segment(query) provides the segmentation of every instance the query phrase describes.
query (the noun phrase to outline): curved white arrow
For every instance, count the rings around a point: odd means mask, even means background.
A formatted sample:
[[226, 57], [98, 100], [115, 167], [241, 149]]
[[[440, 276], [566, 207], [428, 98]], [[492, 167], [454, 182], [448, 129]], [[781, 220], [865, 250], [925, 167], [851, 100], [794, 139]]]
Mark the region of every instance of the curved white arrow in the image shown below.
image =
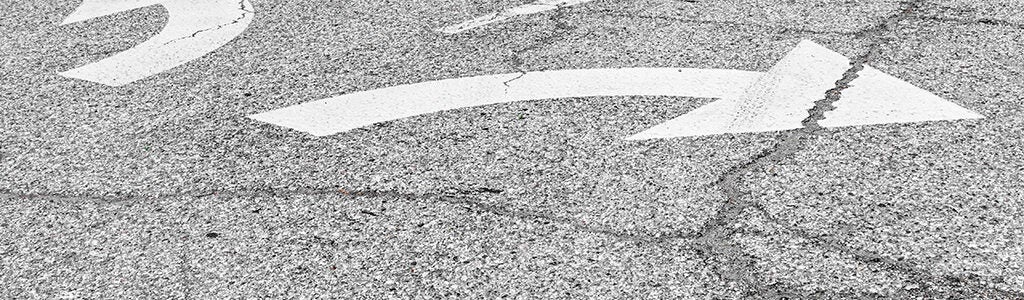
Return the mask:
[[[310, 102], [249, 116], [253, 119], [306, 132], [318, 136], [329, 135], [376, 123], [446, 110], [507, 102], [572, 97], [638, 95], [651, 95], [722, 98], [627, 139], [643, 139], [786, 130], [799, 128], [816, 101], [825, 98], [825, 91], [832, 88], [850, 66], [850, 61], [841, 55], [809, 41], [804, 41], [766, 73], [734, 70], [659, 68], [564, 70], [469, 77], [419, 83], [361, 92]], [[866, 67], [844, 92], [843, 97], [819, 124], [828, 127], [978, 118], [982, 116], [870, 67]]]
[[91, 81], [112, 86], [120, 86], [179, 66], [213, 51], [227, 43], [242, 33], [254, 18], [254, 11], [248, 0], [85, 0], [76, 10], [64, 20], [63, 25], [134, 9], [154, 5], [161, 5], [166, 9], [169, 15], [167, 24], [159, 34], [132, 48], [102, 60], [60, 73], [63, 76]]

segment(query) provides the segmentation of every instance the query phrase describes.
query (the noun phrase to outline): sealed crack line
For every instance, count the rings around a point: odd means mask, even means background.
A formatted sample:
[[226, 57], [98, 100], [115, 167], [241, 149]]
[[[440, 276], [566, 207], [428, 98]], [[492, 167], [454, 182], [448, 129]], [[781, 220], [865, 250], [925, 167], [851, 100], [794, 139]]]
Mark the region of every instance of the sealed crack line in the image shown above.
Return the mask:
[[907, 276], [909, 282], [917, 287], [902, 290], [890, 296], [903, 299], [913, 298], [924, 299], [967, 299], [981, 296], [985, 299], [1024, 299], [1024, 292], [1002, 290], [995, 287], [998, 282], [981, 278], [972, 274], [958, 276], [952, 275], [935, 275], [917, 266], [923, 263], [889, 258], [873, 252], [848, 246], [842, 241], [810, 233], [795, 225], [779, 223], [779, 225], [785, 228], [793, 235], [805, 239], [810, 243], [822, 248], [850, 255], [857, 261], [869, 265], [879, 266], [887, 270]]
[[[808, 116], [801, 122], [802, 128], [783, 132], [775, 145], [746, 162], [725, 172], [716, 183], [720, 186], [727, 199], [715, 217], [702, 226], [695, 243], [711, 256], [725, 262], [716, 266], [718, 273], [727, 279], [744, 284], [757, 291], [769, 291], [778, 289], [766, 285], [758, 278], [754, 269], [755, 259], [744, 254], [742, 248], [732, 241], [737, 221], [745, 211], [751, 210], [773, 222], [826, 249], [851, 255], [855, 260], [906, 275], [921, 288], [905, 292], [909, 295], [920, 297], [964, 297], [974, 295], [983, 295], [1005, 299], [1024, 299], [1024, 294], [996, 289], [991, 284], [970, 276], [949, 278], [936, 276], [912, 264], [884, 258], [880, 255], [847, 246], [840, 241], [826, 240], [807, 232], [796, 226], [780, 220], [769, 212], [761, 203], [744, 199], [746, 194], [741, 187], [742, 177], [766, 166], [779, 163], [799, 150], [804, 141], [821, 133], [824, 129], [818, 122], [825, 119], [824, 114], [834, 109], [834, 105], [868, 62], [879, 53], [882, 46], [889, 43], [892, 38], [884, 36], [896, 28], [898, 23], [908, 18], [917, 11], [924, 1], [906, 1], [899, 14], [889, 17], [885, 21], [856, 33], [858, 37], [871, 39], [866, 53], [852, 60], [850, 67], [832, 89], [826, 91], [824, 99], [815, 102], [813, 108], [808, 110]], [[778, 291], [784, 294], [795, 294], [787, 291]]]
[[962, 25], [985, 25], [1020, 29], [1024, 29], [1024, 24], [1016, 23], [1010, 21], [986, 18], [970, 19], [950, 18], [935, 16], [916, 17], [917, 20], [931, 21], [943, 23], [952, 23]]
[[695, 243], [701, 246], [705, 252], [719, 258], [726, 263], [718, 265], [720, 274], [729, 280], [741, 283], [758, 291], [773, 291], [774, 294], [791, 296], [797, 293], [767, 286], [756, 275], [753, 269], [756, 264], [755, 258], [743, 254], [743, 248], [730, 240], [735, 233], [735, 226], [744, 213], [751, 210], [765, 217], [768, 221], [781, 225], [785, 224], [770, 213], [761, 203], [744, 199], [746, 195], [741, 189], [741, 180], [743, 176], [753, 173], [766, 166], [779, 163], [798, 151], [805, 140], [825, 130], [818, 122], [825, 119], [824, 114], [835, 109], [834, 103], [840, 100], [842, 91], [850, 87], [850, 83], [859, 76], [856, 74], [864, 68], [864, 60], [854, 60], [832, 89], [827, 90], [823, 99], [814, 102], [814, 106], [808, 110], [808, 116], [801, 121], [802, 128], [783, 132], [777, 143], [745, 163], [732, 168], [723, 174], [715, 184], [720, 186], [727, 199], [715, 217], [703, 225], [698, 234]]
[[[755, 263], [754, 259], [743, 254], [743, 249], [731, 241], [735, 231], [734, 227], [745, 211], [752, 210], [761, 215], [771, 222], [782, 225], [786, 224], [771, 214], [761, 203], [744, 199], [746, 195], [741, 186], [742, 177], [755, 172], [767, 165], [779, 163], [799, 150], [804, 140], [825, 130], [818, 122], [824, 119], [824, 113], [834, 109], [834, 103], [840, 99], [842, 92], [854, 79], [875, 50], [870, 50], [867, 54], [852, 61], [850, 66], [831, 90], [826, 91], [824, 99], [814, 102], [814, 106], [808, 110], [808, 116], [801, 122], [802, 128], [783, 132], [775, 145], [742, 164], [732, 168], [723, 174], [716, 183], [727, 197], [715, 217], [707, 222], [700, 230], [696, 242], [703, 247], [706, 252], [715, 257], [724, 257], [728, 264], [719, 264], [719, 273], [731, 280], [742, 283], [754, 289], [761, 290], [766, 288], [753, 269]], [[858, 35], [870, 33], [874, 37], [893, 26], [906, 14], [917, 6], [911, 3], [900, 14], [866, 30]], [[870, 44], [870, 48], [878, 48], [878, 42]]]
[[606, 16], [608, 17], [619, 18], [656, 20], [669, 22], [673, 22], [702, 25], [707, 24], [729, 26], [750, 27], [764, 29], [783, 34], [789, 33], [804, 34], [817, 34], [822, 35], [826, 34], [843, 35], [855, 35], [859, 34], [868, 29], [860, 29], [851, 31], [847, 30], [819, 30], [795, 28], [752, 23], [747, 23], [738, 21], [718, 20], [711, 20], [689, 19], [680, 17], [637, 14], [625, 14], [614, 10], [607, 9], [593, 10], [572, 13], [574, 14]]
[[559, 6], [549, 20], [555, 23], [553, 32], [527, 46], [513, 52], [504, 62], [519, 73], [520, 75], [502, 83], [506, 86], [506, 92], [511, 82], [518, 80], [528, 73], [523, 67], [525, 61], [522, 55], [529, 52], [554, 43], [562, 39], [577, 28], [564, 20], [567, 6]]
[[242, 0], [238, 2], [240, 6], [239, 9], [242, 13], [239, 17], [229, 22], [224, 23], [220, 24], [215, 27], [211, 27], [196, 31], [191, 34], [191, 35], [170, 40], [164, 43], [163, 45], [167, 45], [175, 42], [191, 38], [195, 38], [200, 34], [204, 32], [215, 31], [225, 27], [237, 24], [241, 22], [246, 19], [249, 14], [255, 14], [254, 9], [250, 8], [246, 5], [247, 0]]
[[410, 193], [395, 191], [367, 190], [352, 190], [336, 187], [330, 188], [307, 188], [287, 190], [263, 189], [237, 192], [213, 192], [190, 193], [152, 197], [128, 197], [124, 198], [80, 197], [65, 195], [22, 195], [6, 193], [0, 193], [0, 200], [6, 197], [26, 199], [39, 199], [52, 198], [77, 201], [86, 200], [102, 205], [118, 204], [130, 201], [161, 201], [188, 198], [226, 197], [233, 198], [314, 196], [336, 196], [378, 198], [391, 198], [409, 201], [425, 201], [445, 203], [463, 208], [473, 212], [486, 213], [529, 221], [560, 224], [578, 232], [591, 233], [640, 244], [661, 245], [678, 241], [690, 241], [696, 236], [691, 233], [684, 233], [660, 235], [651, 235], [628, 233], [609, 227], [587, 225], [576, 222], [573, 218], [557, 216], [528, 209], [510, 207], [498, 204], [491, 204], [471, 199], [480, 195], [494, 195], [502, 193], [501, 189], [487, 188], [479, 188], [471, 190], [457, 190], [444, 192], [422, 193]]
[[562, 224], [576, 231], [597, 234], [611, 237], [620, 240], [634, 242], [642, 244], [664, 244], [679, 240], [689, 240], [693, 238], [693, 234], [652, 235], [634, 234], [622, 232], [613, 228], [598, 226], [583, 225], [568, 217], [561, 217], [528, 209], [514, 208], [503, 205], [490, 204], [472, 200], [466, 196], [477, 194], [495, 194], [494, 192], [483, 189], [479, 189], [469, 192], [412, 194], [390, 191], [378, 191], [374, 190], [356, 191], [348, 191], [343, 194], [364, 197], [376, 198], [384, 197], [413, 200], [436, 201], [458, 206], [462, 206], [473, 211], [488, 213], [500, 216], [506, 216], [520, 219]]

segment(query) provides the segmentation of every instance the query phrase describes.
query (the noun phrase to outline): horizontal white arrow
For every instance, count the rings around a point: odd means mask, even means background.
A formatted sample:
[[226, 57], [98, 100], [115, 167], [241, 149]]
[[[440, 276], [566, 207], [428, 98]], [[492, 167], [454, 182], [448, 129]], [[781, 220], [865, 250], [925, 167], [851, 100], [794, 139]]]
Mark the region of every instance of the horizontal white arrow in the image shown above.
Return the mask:
[[[257, 120], [302, 131], [319, 136], [329, 135], [376, 123], [446, 110], [517, 101], [573, 97], [647, 95], [717, 98], [721, 99], [633, 136], [627, 139], [667, 138], [718, 134], [775, 131], [799, 128], [816, 101], [821, 99], [850, 66], [850, 61], [841, 55], [809, 41], [803, 41], [767, 73], [733, 70], [657, 68], [563, 70], [480, 76], [433, 81], [354, 93], [297, 105], [250, 116]], [[818, 123], [829, 127], [926, 121], [982, 118], [982, 116], [867, 66], [861, 78], [855, 79], [836, 105], [837, 109], [826, 114], [827, 119]]]
[[59, 73], [63, 76], [91, 81], [112, 86], [120, 86], [179, 66], [213, 51], [227, 43], [242, 33], [253, 19], [254, 15], [252, 6], [247, 0], [85, 0], [76, 10], [64, 20], [63, 25], [139, 8], [158, 4], [164, 7], [169, 15], [168, 23], [160, 33], [146, 41], [132, 48], [102, 60]]

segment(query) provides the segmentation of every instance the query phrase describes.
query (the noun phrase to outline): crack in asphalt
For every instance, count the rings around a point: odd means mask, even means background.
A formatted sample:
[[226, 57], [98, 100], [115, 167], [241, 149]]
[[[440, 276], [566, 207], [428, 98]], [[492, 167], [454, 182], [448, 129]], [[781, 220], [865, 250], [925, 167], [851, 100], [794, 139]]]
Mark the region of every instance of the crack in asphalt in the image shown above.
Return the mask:
[[[976, 276], [944, 276], [934, 275], [920, 267], [920, 263], [891, 259], [876, 253], [848, 246], [841, 241], [818, 235], [773, 216], [763, 204], [743, 199], [749, 193], [742, 190], [743, 177], [773, 164], [778, 164], [801, 149], [803, 144], [824, 130], [818, 123], [840, 98], [866, 64], [892, 39], [882, 35], [893, 30], [900, 21], [911, 19], [1018, 27], [1024, 29], [1024, 25], [998, 20], [983, 19], [973, 20], [911, 16], [924, 1], [907, 1], [900, 12], [873, 26], [856, 31], [816, 31], [779, 27], [780, 31], [806, 33], [853, 35], [874, 39], [868, 46], [868, 52], [852, 60], [851, 66], [821, 100], [816, 101], [802, 122], [803, 128], [782, 132], [776, 144], [748, 161], [725, 172], [716, 183], [726, 195], [726, 199], [715, 216], [694, 233], [659, 236], [623, 233], [615, 229], [580, 224], [572, 219], [541, 212], [472, 200], [475, 195], [502, 193], [492, 189], [462, 190], [451, 193], [432, 193], [416, 194], [393, 191], [360, 190], [352, 191], [336, 188], [317, 188], [282, 191], [278, 189], [257, 189], [241, 192], [214, 192], [177, 194], [148, 197], [141, 196], [109, 197], [21, 194], [0, 191], [0, 196], [25, 198], [50, 197], [89, 199], [105, 203], [186, 197], [231, 196], [289, 196], [312, 195], [346, 195], [364, 197], [392, 197], [401, 199], [438, 201], [468, 208], [475, 211], [544, 222], [556, 222], [582, 232], [589, 232], [642, 243], [659, 243], [683, 241], [693, 245], [716, 269], [721, 278], [744, 284], [751, 289], [749, 295], [773, 298], [825, 298], [820, 294], [809, 294], [798, 291], [799, 286], [776, 284], [764, 284], [755, 271], [756, 257], [749, 256], [732, 238], [737, 232], [738, 219], [746, 212], [753, 212], [820, 247], [853, 256], [859, 262], [879, 266], [907, 276], [921, 288], [906, 291], [899, 296], [916, 297], [960, 298], [982, 295], [1008, 299], [1013, 298], [1024, 299], [1024, 294], [992, 288], [992, 283]], [[504, 82], [506, 86], [525, 75], [523, 55], [561, 39], [575, 28], [564, 21], [565, 7], [558, 7], [551, 19], [556, 22], [554, 32], [530, 45], [514, 52], [505, 62], [520, 72], [520, 76]], [[691, 20], [671, 17], [605, 14], [614, 17], [644, 18], [697, 23], [714, 23], [744, 26], [769, 26], [736, 22]], [[204, 31], [214, 30], [237, 23], [252, 11], [246, 10], [242, 0], [243, 16], [230, 23], [193, 33], [192, 38]], [[854, 294], [839, 294], [852, 298]]]
[[382, 197], [405, 200], [434, 201], [468, 208], [473, 211], [517, 218], [523, 220], [562, 224], [578, 231], [609, 236], [622, 240], [650, 244], [659, 244], [681, 239], [692, 239], [694, 234], [684, 233], [661, 235], [631, 234], [609, 227], [582, 224], [569, 217], [562, 217], [551, 214], [533, 210], [489, 203], [473, 200], [477, 196], [500, 194], [502, 190], [493, 188], [461, 189], [453, 189], [441, 192], [414, 193], [383, 190], [350, 190], [339, 186], [329, 188], [311, 188], [284, 190], [271, 188], [226, 192], [213, 191], [197, 193], [170, 194], [152, 197], [140, 197], [136, 196], [119, 198], [103, 197], [43, 194], [22, 194], [0, 193], [0, 198], [38, 199], [47, 198], [79, 201], [91, 201], [101, 205], [112, 205], [129, 202], [142, 201], [157, 201], [187, 198], [227, 197], [231, 198], [260, 197], [326, 196], [337, 196], [378, 198]]
[[951, 18], [935, 16], [925, 16], [916, 18], [916, 19], [921, 20], [933, 21], [947, 23], [955, 23], [965, 25], [979, 25], [977, 24], [1005, 27], [1010, 27], [1020, 29], [1024, 29], [1024, 24], [1021, 24], [1005, 20], [993, 19], [987, 18], [969, 19]]
[[[979, 12], [977, 8], [968, 8], [948, 6], [938, 3], [929, 3], [930, 9], [938, 12], [927, 15], [918, 16], [917, 19], [924, 20], [928, 20], [942, 22], [956, 23], [966, 25], [972, 25], [979, 24], [1006, 27], [1010, 27], [1018, 29], [1024, 29], [1024, 24], [1002, 19], [985, 17], [976, 17], [986, 12]], [[943, 16], [944, 13], [955, 15], [975, 15], [975, 17], [956, 18]]]
[[564, 20], [566, 10], [569, 6], [557, 6], [549, 20], [555, 22], [554, 29], [551, 33], [527, 46], [513, 52], [504, 62], [514, 69], [519, 72], [519, 76], [512, 78], [502, 83], [506, 86], [506, 93], [509, 87], [510, 83], [519, 79], [526, 75], [529, 72], [523, 69], [524, 61], [522, 55], [526, 53], [554, 43], [555, 42], [562, 39], [577, 28]]
[[[763, 279], [759, 278], [753, 267], [757, 259], [744, 254], [744, 249], [733, 240], [740, 219], [746, 211], [752, 210], [771, 222], [792, 230], [793, 228], [770, 213], [762, 203], [744, 199], [747, 194], [741, 187], [743, 176], [757, 172], [763, 168], [782, 163], [785, 159], [799, 151], [806, 140], [824, 131], [818, 122], [825, 119], [824, 114], [835, 109], [833, 104], [840, 100], [842, 91], [850, 87], [849, 83], [858, 77], [857, 73], [863, 69], [868, 57], [851, 60], [851, 67], [845, 71], [841, 78], [835, 82], [835, 86], [827, 91], [824, 98], [815, 102], [812, 108], [808, 109], [808, 116], [801, 121], [802, 128], [783, 132], [777, 140], [776, 144], [744, 163], [734, 167], [724, 173], [715, 184], [720, 186], [726, 198], [715, 217], [703, 225], [696, 242], [703, 247], [705, 252], [714, 257], [718, 257], [720, 262], [717, 266], [722, 277], [741, 283], [760, 294], [782, 295], [789, 299], [798, 295], [809, 297], [794, 291], [781, 289], [776, 285], [766, 285]], [[885, 29], [885, 25], [873, 27], [874, 29]]]
[[[624, 18], [644, 19], [697, 24], [711, 24], [737, 26], [755, 27], [765, 29], [771, 29], [776, 32], [781, 33], [822, 34], [851, 35], [860, 35], [873, 30], [872, 26], [851, 31], [847, 30], [817, 30], [779, 26], [723, 20], [712, 20], [690, 19], [680, 17], [655, 15], [633, 14], [622, 13], [611, 9], [598, 9], [594, 10], [572, 12], [573, 14], [586, 15], [598, 15], [611, 17]], [[967, 25], [979, 24], [1024, 29], [1024, 24], [1017, 23], [1005, 20], [987, 18], [969, 19], [949, 18], [934, 16], [906, 16], [906, 19], [927, 20], [940, 22], [957, 23]], [[885, 19], [893, 18], [897, 16], [891, 16]]]
[[770, 25], [723, 20], [710, 20], [690, 19], [672, 16], [647, 15], [641, 14], [628, 14], [609, 9], [596, 9], [598, 10], [581, 11], [573, 14], [592, 15], [596, 15], [620, 18], [625, 18], [644, 19], [697, 24], [710, 24], [754, 27], [766, 29], [771, 29], [779, 33], [795, 33], [818, 34], [830, 34], [847, 35], [856, 34], [860, 31], [829, 31], [793, 28], [782, 26], [774, 26]]
[[643, 234], [633, 234], [622, 232], [614, 228], [601, 226], [587, 225], [577, 222], [572, 218], [558, 216], [533, 210], [493, 204], [472, 200], [472, 196], [484, 194], [498, 194], [493, 191], [482, 189], [476, 190], [458, 190], [454, 192], [414, 194], [394, 191], [383, 191], [371, 190], [349, 191], [344, 194], [356, 196], [376, 198], [381, 197], [387, 197], [401, 199], [430, 200], [470, 208], [474, 211], [489, 213], [500, 216], [509, 216], [524, 220], [539, 221], [543, 223], [556, 223], [567, 226], [579, 232], [592, 233], [616, 238], [620, 240], [649, 244], [661, 244], [680, 239], [691, 239], [694, 234], [677, 234], [656, 236]]
[[[696, 241], [712, 259], [718, 259], [717, 272], [724, 278], [741, 283], [762, 295], [775, 295], [790, 298], [801, 294], [776, 285], [766, 285], [754, 269], [757, 259], [744, 254], [744, 249], [733, 240], [740, 219], [745, 211], [752, 210], [766, 219], [826, 249], [850, 255], [859, 262], [879, 266], [906, 276], [920, 289], [904, 290], [905, 296], [924, 297], [959, 298], [978, 295], [992, 296], [1006, 299], [1024, 299], [1024, 293], [1011, 292], [997, 289], [976, 277], [964, 277], [936, 276], [910, 262], [900, 262], [869, 251], [850, 247], [838, 240], [828, 240], [810, 233], [796, 225], [790, 224], [772, 215], [762, 203], [744, 199], [748, 192], [742, 191], [742, 177], [755, 172], [764, 167], [781, 163], [788, 157], [798, 152], [805, 141], [825, 131], [817, 122], [824, 119], [824, 113], [835, 109], [833, 104], [840, 100], [843, 90], [847, 89], [867, 63], [881, 51], [881, 46], [891, 42], [884, 34], [893, 31], [901, 21], [909, 18], [922, 4], [924, 0], [904, 1], [900, 12], [875, 25], [853, 33], [859, 37], [872, 39], [865, 54], [851, 60], [851, 66], [831, 90], [826, 91], [824, 99], [816, 101], [802, 122], [803, 128], [783, 132], [775, 145], [745, 163], [735, 167], [724, 173], [717, 182], [727, 198], [717, 214], [702, 227]], [[804, 297], [823, 298], [819, 295], [803, 295]]]
[[251, 13], [255, 14], [255, 11], [249, 8], [245, 5], [246, 0], [239, 0], [239, 10], [243, 12], [239, 17], [229, 22], [221, 24], [215, 27], [211, 27], [202, 29], [192, 33], [191, 35], [174, 39], [164, 43], [164, 45], [170, 44], [179, 41], [186, 39], [198, 37], [197, 36], [202, 33], [205, 32], [218, 30], [224, 27], [233, 25], [237, 24], [243, 20]]

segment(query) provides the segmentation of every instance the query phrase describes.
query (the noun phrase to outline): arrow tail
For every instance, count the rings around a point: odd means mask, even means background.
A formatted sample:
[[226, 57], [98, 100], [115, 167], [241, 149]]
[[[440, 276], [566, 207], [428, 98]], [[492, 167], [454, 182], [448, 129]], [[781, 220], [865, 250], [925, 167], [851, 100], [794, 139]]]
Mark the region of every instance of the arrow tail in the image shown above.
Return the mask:
[[[167, 0], [160, 3], [169, 13], [169, 22], [160, 33], [139, 45], [102, 60], [60, 73], [63, 76], [91, 81], [113, 86], [120, 86], [174, 68], [211, 52], [229, 42], [245, 30], [254, 17], [252, 7], [248, 0], [239, 1], [229, 0]], [[111, 11], [127, 7], [128, 4], [107, 9]], [[143, 1], [125, 1], [139, 4]]]

